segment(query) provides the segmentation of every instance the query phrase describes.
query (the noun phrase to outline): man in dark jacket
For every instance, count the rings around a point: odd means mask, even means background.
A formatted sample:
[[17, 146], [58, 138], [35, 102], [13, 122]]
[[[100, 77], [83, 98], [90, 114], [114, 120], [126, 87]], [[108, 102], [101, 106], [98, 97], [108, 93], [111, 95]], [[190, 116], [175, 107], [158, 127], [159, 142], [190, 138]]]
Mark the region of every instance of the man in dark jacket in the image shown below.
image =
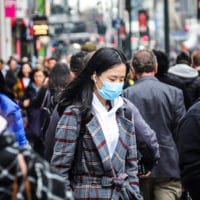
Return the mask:
[[179, 89], [160, 82], [155, 76], [157, 69], [157, 61], [155, 56], [151, 50], [146, 49], [135, 52], [132, 62], [137, 78], [138, 79], [135, 84], [124, 91], [124, 96], [130, 100], [139, 110], [145, 120], [155, 132], [156, 132], [160, 148], [160, 159], [152, 171], [151, 177], [141, 179], [141, 188], [145, 200], [175, 200], [181, 197], [181, 186], [179, 169], [178, 158], [178, 154], [176, 146], [176, 129], [185, 112], [185, 108], [184, 104], [182, 91]]
[[189, 95], [186, 89], [186, 87], [184, 83], [179, 79], [174, 76], [172, 76], [168, 73], [169, 65], [169, 60], [167, 54], [162, 51], [158, 50], [153, 50], [153, 52], [155, 55], [157, 60], [158, 66], [158, 71], [155, 76], [160, 80], [158, 81], [160, 81], [178, 88], [182, 90], [184, 98], [184, 101], [186, 109], [187, 109], [191, 106], [191, 102], [192, 103]]
[[195, 104], [190, 108], [181, 122], [179, 130], [179, 136], [178, 143], [180, 158], [180, 165], [181, 175], [182, 181], [184, 185], [189, 192], [191, 197], [192, 197], [192, 200], [199, 200], [200, 196], [200, 102], [198, 102]]

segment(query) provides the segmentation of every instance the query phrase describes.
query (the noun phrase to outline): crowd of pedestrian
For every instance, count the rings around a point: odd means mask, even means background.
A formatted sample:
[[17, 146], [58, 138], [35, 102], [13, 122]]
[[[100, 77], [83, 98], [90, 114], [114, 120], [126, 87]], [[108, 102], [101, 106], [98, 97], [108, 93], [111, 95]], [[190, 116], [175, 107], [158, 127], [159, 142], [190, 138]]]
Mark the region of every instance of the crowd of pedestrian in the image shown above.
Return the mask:
[[200, 196], [199, 192], [200, 178], [200, 147], [199, 105], [200, 91], [200, 50], [195, 50], [192, 54], [181, 52], [174, 61], [174, 65], [170, 66], [167, 54], [157, 49], [142, 49], [133, 53], [131, 60], [127, 59], [121, 50], [110, 47], [102, 47], [98, 49], [93, 43], [91, 49], [88, 43], [78, 52], [73, 54], [68, 62], [64, 62], [54, 57], [42, 61], [38, 59], [38, 63], [33, 66], [28, 58], [24, 58], [20, 61], [11, 56], [7, 63], [0, 59], [0, 147], [1, 151], [0, 164], [0, 199], [50, 199], [54, 200], [65, 199], [140, 200], [198, 200]]

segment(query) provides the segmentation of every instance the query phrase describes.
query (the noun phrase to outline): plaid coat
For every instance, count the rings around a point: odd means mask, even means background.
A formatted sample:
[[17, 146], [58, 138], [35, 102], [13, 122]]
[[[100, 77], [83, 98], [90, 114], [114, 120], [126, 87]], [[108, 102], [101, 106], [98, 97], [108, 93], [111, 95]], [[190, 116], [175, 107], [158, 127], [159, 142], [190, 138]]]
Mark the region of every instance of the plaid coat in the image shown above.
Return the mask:
[[[119, 126], [119, 136], [118, 143], [112, 158], [110, 158], [104, 135], [97, 118], [94, 114], [89, 122], [85, 124], [85, 130], [82, 138], [79, 136], [81, 120], [79, 107], [72, 105], [66, 108], [57, 126], [55, 141], [56, 139], [51, 165], [59, 170], [59, 172], [65, 177], [66, 191], [71, 189], [74, 191], [75, 199], [94, 200], [122, 199], [123, 200], [135, 199], [139, 200], [143, 199], [139, 191], [137, 172], [137, 156], [135, 132], [134, 127], [134, 123], [124, 117], [124, 113], [122, 108], [119, 109], [116, 114], [116, 118]], [[81, 145], [78, 145], [78, 140], [81, 141]]]

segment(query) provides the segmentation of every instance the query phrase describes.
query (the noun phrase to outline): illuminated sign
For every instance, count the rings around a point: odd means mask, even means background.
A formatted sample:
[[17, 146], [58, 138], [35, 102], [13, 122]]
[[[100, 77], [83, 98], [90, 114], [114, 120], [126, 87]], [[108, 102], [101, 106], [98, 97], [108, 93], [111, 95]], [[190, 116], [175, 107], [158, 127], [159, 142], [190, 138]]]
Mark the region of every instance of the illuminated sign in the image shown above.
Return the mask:
[[138, 15], [139, 31], [140, 37], [143, 37], [145, 35], [149, 35], [148, 30], [148, 18], [147, 11], [145, 10], [140, 10], [138, 11]]
[[37, 16], [33, 18], [33, 32], [34, 36], [43, 36], [48, 35], [49, 28], [46, 16]]

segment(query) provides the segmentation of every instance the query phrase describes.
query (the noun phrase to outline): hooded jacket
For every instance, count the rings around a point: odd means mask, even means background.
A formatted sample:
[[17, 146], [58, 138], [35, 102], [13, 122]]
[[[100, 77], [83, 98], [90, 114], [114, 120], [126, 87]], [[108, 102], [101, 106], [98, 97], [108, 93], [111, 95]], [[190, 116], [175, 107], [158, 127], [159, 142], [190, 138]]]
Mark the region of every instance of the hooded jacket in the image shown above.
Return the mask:
[[176, 65], [170, 68], [169, 68], [168, 72], [171, 77], [171, 78], [178, 79], [180, 83], [184, 84], [184, 85], [192, 103], [194, 103], [200, 95], [200, 79], [198, 75], [198, 71], [195, 69], [191, 67], [186, 64], [176, 64]]

